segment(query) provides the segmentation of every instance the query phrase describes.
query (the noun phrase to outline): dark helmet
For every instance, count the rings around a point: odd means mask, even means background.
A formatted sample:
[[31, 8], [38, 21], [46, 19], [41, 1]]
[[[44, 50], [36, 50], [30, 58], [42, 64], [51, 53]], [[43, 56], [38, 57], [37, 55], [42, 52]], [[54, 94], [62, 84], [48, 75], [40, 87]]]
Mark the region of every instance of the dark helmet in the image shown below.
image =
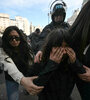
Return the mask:
[[65, 3], [61, 0], [56, 0], [51, 4], [50, 11], [51, 17], [53, 22], [54, 20], [54, 16], [57, 15], [55, 16], [59, 15], [62, 15], [63, 17], [63, 22], [65, 20], [66, 14], [66, 10], [67, 8], [66, 3]]

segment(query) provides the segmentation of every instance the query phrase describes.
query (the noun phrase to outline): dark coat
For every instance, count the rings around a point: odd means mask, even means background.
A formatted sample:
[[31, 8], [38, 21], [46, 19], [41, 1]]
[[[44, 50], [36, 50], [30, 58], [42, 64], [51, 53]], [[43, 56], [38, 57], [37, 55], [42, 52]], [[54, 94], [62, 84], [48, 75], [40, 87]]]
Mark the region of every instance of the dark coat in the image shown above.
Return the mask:
[[[90, 100], [90, 82], [86, 82], [78, 78], [77, 77], [77, 82], [76, 80], [77, 86], [78, 87], [82, 100]], [[82, 60], [83, 65], [85, 65], [90, 68], [90, 45], [85, 55], [83, 55], [83, 62]]]
[[39, 49], [41, 49], [42, 45], [43, 45], [48, 34], [53, 30], [57, 28], [69, 29], [70, 25], [68, 23], [64, 22], [58, 25], [54, 24], [56, 23], [51, 22], [50, 24], [46, 25], [44, 29], [42, 31], [39, 37], [40, 38], [38, 44]]
[[[69, 64], [68, 65], [67, 60], [59, 64], [56, 63], [50, 60], [46, 63], [34, 64], [30, 69], [28, 73], [29, 73], [28, 76], [34, 76], [38, 75], [39, 77], [33, 81], [34, 83], [35, 84], [39, 86], [45, 86], [45, 87], [42, 92], [37, 96], [39, 96], [39, 100], [70, 100], [70, 96], [72, 92], [75, 82], [74, 75], [75, 75], [73, 70], [72, 69], [76, 67], [73, 67], [73, 64]], [[81, 71], [82, 73], [82, 70]]]
[[35, 32], [31, 33], [28, 37], [29, 37], [32, 50], [34, 53], [35, 55], [39, 49], [38, 47], [38, 43], [40, 39], [39, 38], [39, 34]]

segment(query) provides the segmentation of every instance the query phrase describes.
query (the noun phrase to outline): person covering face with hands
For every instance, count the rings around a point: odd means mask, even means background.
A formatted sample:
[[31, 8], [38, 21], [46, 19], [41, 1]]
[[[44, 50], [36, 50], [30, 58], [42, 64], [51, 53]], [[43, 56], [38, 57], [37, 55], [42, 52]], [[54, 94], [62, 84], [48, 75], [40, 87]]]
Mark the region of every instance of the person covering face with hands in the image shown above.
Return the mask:
[[[48, 36], [43, 47], [42, 52], [42, 58], [40, 63], [36, 63], [36, 67], [32, 67], [29, 71], [29, 76], [37, 75], [38, 77], [37, 79], [33, 80], [33, 83], [38, 86], [44, 86], [44, 89], [38, 94], [39, 100], [54, 100], [58, 99], [63, 100], [71, 100], [71, 97], [70, 97], [75, 83], [74, 74], [75, 76], [74, 72], [75, 66], [73, 66], [74, 62], [77, 66], [76, 61], [76, 56], [74, 51], [71, 47], [71, 38], [69, 34], [65, 30], [61, 29], [55, 29], [57, 30], [53, 30]], [[82, 73], [82, 70], [81, 71]]]

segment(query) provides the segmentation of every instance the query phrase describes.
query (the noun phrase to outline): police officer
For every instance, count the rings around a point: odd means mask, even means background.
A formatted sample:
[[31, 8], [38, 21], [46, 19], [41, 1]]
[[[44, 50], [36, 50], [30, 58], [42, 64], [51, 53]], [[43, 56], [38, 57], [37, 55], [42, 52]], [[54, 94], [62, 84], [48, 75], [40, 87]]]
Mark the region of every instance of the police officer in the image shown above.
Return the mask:
[[[69, 24], [65, 22], [66, 13], [66, 9], [67, 9], [66, 3], [61, 0], [56, 0], [51, 4], [50, 8], [50, 12], [52, 21], [50, 24], [46, 25], [42, 32], [41, 33], [39, 37], [40, 37], [40, 40], [38, 44], [39, 48], [40, 50], [48, 34], [53, 30], [57, 28], [69, 29], [67, 28], [69, 28]], [[41, 61], [42, 52], [40, 51], [39, 50], [35, 57], [35, 61], [34, 59], [35, 62], [39, 62], [40, 59]]]

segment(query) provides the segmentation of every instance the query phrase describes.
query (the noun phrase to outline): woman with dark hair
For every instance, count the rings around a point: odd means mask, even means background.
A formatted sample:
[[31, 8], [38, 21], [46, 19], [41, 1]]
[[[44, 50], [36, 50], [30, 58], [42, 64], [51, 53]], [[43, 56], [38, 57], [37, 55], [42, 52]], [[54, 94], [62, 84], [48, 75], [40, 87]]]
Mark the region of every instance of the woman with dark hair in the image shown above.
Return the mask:
[[38, 94], [39, 98], [39, 100], [71, 100], [70, 97], [71, 94], [74, 86], [75, 81], [74, 78], [74, 73], [72, 69], [73, 67], [73, 63], [75, 63], [76, 57], [74, 51], [70, 48], [71, 40], [69, 35], [66, 30], [61, 29], [58, 29], [51, 31], [47, 38], [45, 42], [45, 44], [43, 48], [42, 55], [42, 59], [40, 63], [36, 63], [36, 68], [35, 66], [30, 68], [29, 72], [29, 76], [38, 75], [38, 78], [32, 81], [38, 86], [44, 86], [44, 88], [42, 92]]
[[82, 79], [77, 78], [77, 86], [79, 90], [82, 100], [90, 100], [90, 0], [83, 6], [83, 7], [80, 12], [78, 16], [72, 26], [69, 31], [72, 36], [72, 38], [73, 42], [72, 42], [74, 50], [75, 50], [77, 57], [81, 63], [81, 67], [84, 67], [86, 71], [87, 72], [78, 76]]
[[[2, 48], [0, 52], [1, 55], [0, 58], [4, 59], [2, 60], [4, 65], [5, 74], [6, 82], [6, 86], [7, 90], [8, 100], [18, 100], [19, 96], [19, 84], [22, 84], [27, 90], [27, 88], [29, 85], [26, 86], [26, 85], [28, 81], [28, 85], [31, 82], [31, 85], [32, 85], [32, 81], [33, 79], [27, 81], [28, 77], [27, 79], [23, 76], [26, 76], [29, 66], [33, 63], [33, 54], [25, 39], [24, 35], [22, 34], [18, 27], [14, 26], [10, 26], [6, 28], [3, 34], [2, 39]], [[24, 79], [24, 83], [22, 83], [23, 81]], [[32, 87], [34, 88], [33, 86], [32, 86], [31, 87], [30, 90]], [[35, 87], [35, 89], [36, 88], [38, 87]], [[40, 89], [39, 90], [40, 92]]]

